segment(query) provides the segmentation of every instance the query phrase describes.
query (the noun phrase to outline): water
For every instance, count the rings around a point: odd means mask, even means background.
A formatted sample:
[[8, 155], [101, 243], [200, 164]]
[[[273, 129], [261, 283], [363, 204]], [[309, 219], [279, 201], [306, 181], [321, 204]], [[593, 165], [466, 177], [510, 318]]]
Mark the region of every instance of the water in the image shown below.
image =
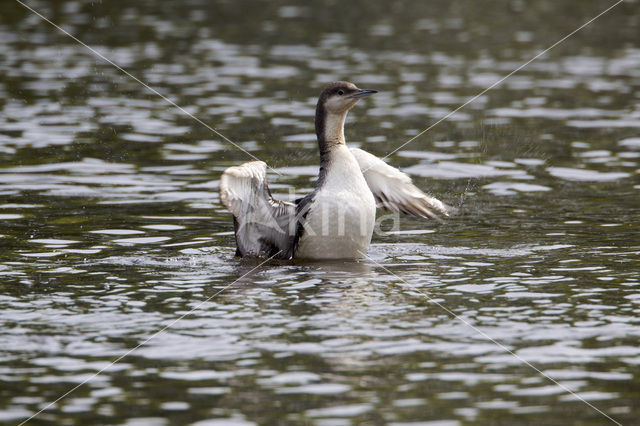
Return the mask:
[[[613, 424], [604, 416], [521, 361], [525, 361], [624, 425], [637, 424], [640, 389], [639, 193], [640, 187], [640, 51], [637, 47], [637, 1], [625, 3], [393, 155], [389, 161], [412, 175], [416, 184], [461, 209], [459, 215], [441, 224], [403, 217], [398, 228], [375, 236], [367, 261], [326, 263], [241, 261], [235, 258], [231, 218], [220, 204], [217, 189], [221, 170], [251, 158], [11, 1], [0, 4], [0, 318], [0, 421], [17, 424], [99, 371], [106, 370], [30, 421], [34, 424], [418, 424]], [[381, 92], [353, 109], [346, 128], [349, 143], [383, 156], [604, 9], [606, 4], [589, 0], [570, 7], [553, 2], [370, 2], [309, 4], [203, 1], [115, 2], [33, 1], [29, 4], [277, 170], [269, 176], [274, 192], [285, 197], [292, 187], [303, 193], [313, 187], [318, 164], [312, 121], [315, 99], [325, 82], [341, 78]], [[113, 366], [110, 362], [143, 344]]]

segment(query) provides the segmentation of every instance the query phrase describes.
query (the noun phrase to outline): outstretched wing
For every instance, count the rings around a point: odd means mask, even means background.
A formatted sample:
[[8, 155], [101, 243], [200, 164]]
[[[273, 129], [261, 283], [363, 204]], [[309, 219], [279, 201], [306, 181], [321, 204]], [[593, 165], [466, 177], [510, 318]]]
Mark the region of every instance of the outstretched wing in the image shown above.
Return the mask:
[[437, 213], [447, 216], [454, 213], [455, 209], [443, 203], [439, 200], [426, 194], [414, 185], [410, 177], [399, 170], [387, 164], [377, 157], [363, 150], [356, 148], [349, 148], [358, 162], [365, 179], [377, 202], [379, 207], [389, 210], [426, 218], [430, 218], [441, 221]]
[[226, 169], [220, 179], [220, 193], [221, 201], [233, 215], [236, 241], [238, 250], [236, 254], [242, 256], [274, 256], [278, 258], [288, 258], [292, 257], [293, 243], [296, 229], [295, 212], [295, 205], [291, 203], [274, 199], [269, 190], [266, 178], [266, 164], [261, 161], [253, 161]]

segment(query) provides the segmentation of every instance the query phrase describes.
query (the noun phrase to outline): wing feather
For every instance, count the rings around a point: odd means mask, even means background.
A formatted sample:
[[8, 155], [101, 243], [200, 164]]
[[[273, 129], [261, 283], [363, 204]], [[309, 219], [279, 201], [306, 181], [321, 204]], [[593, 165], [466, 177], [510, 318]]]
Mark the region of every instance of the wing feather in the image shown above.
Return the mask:
[[448, 216], [456, 211], [436, 198], [426, 194], [414, 185], [410, 177], [399, 170], [387, 164], [376, 156], [358, 148], [349, 148], [358, 162], [365, 179], [377, 202], [379, 207], [388, 210], [441, 221], [440, 215]]
[[233, 215], [236, 241], [238, 249], [237, 253], [242, 256], [274, 256], [278, 258], [288, 258], [292, 257], [293, 243], [296, 231], [295, 212], [295, 204], [279, 200], [273, 198], [269, 190], [266, 177], [266, 164], [261, 161], [253, 161], [226, 169], [220, 179], [220, 197], [223, 204]]

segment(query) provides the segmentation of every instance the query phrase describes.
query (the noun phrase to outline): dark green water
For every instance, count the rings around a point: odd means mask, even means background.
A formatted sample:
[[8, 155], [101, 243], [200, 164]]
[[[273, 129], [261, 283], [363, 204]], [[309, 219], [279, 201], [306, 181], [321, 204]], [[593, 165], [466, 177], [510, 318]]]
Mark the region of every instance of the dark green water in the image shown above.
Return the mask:
[[[27, 424], [246, 425], [250, 424], [591, 425], [615, 424], [597, 409], [624, 425], [638, 424], [640, 391], [640, 61], [638, 1], [625, 2], [389, 158], [389, 162], [412, 175], [417, 185], [460, 209], [459, 215], [441, 224], [403, 217], [395, 231], [375, 234], [368, 261], [325, 263], [260, 263], [235, 259], [232, 223], [217, 194], [220, 171], [251, 158], [11, 0], [3, 0], [0, 11], [0, 421], [16, 425], [107, 366], [103, 372], [34, 418]], [[294, 188], [302, 194], [314, 187], [318, 156], [312, 129], [315, 100], [325, 82], [343, 78], [381, 92], [354, 108], [347, 123], [347, 141], [382, 157], [606, 8], [612, 1], [299, 2], [164, 1], [28, 1], [28, 4], [274, 168], [271, 189], [284, 197]], [[142, 343], [114, 366], [108, 364]]]

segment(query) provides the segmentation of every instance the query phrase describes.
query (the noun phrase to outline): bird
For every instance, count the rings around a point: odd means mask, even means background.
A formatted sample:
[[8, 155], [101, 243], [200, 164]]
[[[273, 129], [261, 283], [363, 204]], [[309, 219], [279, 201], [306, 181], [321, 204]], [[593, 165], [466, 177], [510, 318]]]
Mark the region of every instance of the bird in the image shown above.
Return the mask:
[[372, 154], [358, 148], [347, 148], [344, 133], [344, 123], [350, 109], [360, 100], [375, 94], [377, 90], [361, 89], [351, 82], [339, 81], [327, 84], [322, 91], [317, 102], [315, 114], [315, 128], [320, 156], [320, 167], [316, 188], [309, 194], [292, 202], [275, 199], [269, 189], [266, 176], [267, 166], [263, 161], [253, 161], [227, 168], [220, 177], [220, 201], [232, 213], [236, 243], [236, 257], [271, 257], [281, 259], [307, 259], [311, 260], [356, 259], [365, 257], [372, 238], [377, 208], [437, 220], [454, 212], [454, 208], [425, 193], [413, 184], [409, 176]]

